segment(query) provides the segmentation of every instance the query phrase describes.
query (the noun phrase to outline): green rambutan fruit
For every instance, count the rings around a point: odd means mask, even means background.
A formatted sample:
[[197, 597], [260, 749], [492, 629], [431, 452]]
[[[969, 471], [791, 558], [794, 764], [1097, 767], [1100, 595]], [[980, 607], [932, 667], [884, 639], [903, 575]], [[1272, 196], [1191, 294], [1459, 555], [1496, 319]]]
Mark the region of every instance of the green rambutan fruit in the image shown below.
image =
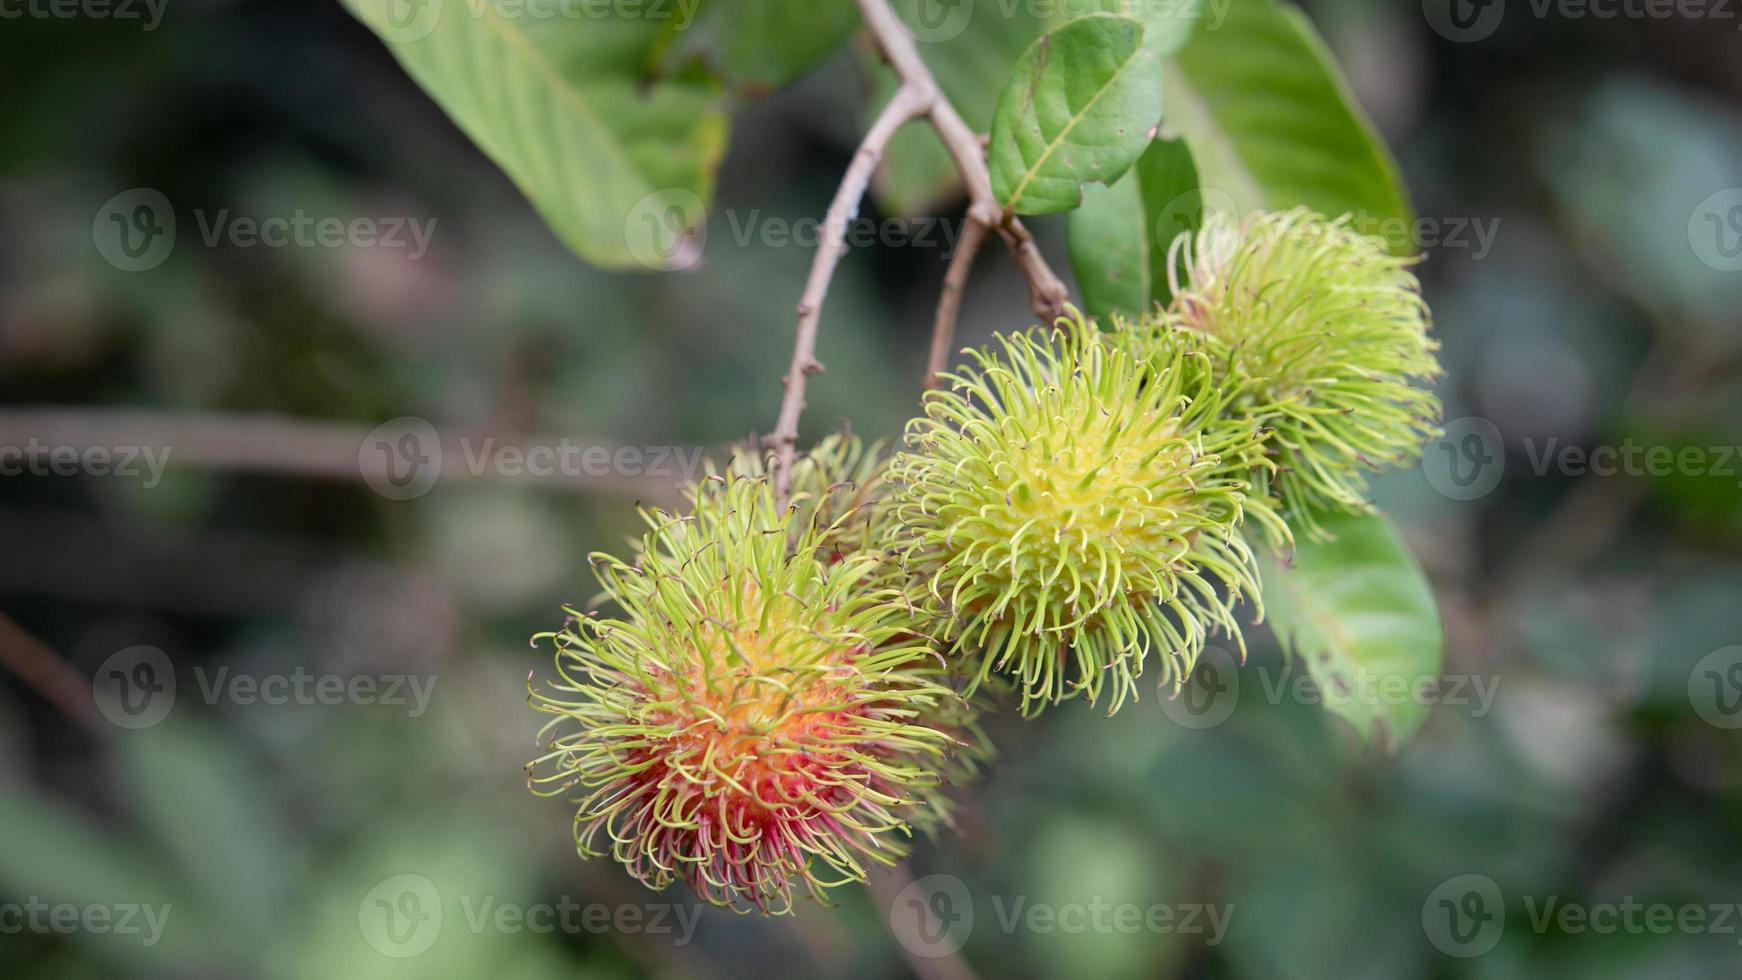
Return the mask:
[[1367, 473], [1413, 461], [1436, 432], [1440, 406], [1429, 385], [1438, 377], [1437, 344], [1428, 335], [1431, 317], [1412, 269], [1417, 259], [1392, 256], [1384, 240], [1354, 231], [1347, 216], [1333, 221], [1301, 208], [1290, 212], [1254, 214], [1241, 225], [1215, 215], [1194, 235], [1183, 235], [1172, 246], [1169, 269], [1184, 268], [1189, 283], [1172, 282], [1175, 298], [1164, 314], [1143, 324], [1161, 359], [1173, 358], [1181, 340], [1208, 355], [1214, 385], [1232, 392], [1229, 411], [1260, 420], [1270, 431], [1266, 444], [1277, 466], [1254, 475], [1260, 491], [1280, 497], [1287, 521], [1314, 534], [1322, 533], [1311, 516], [1314, 509], [1369, 510]]
[[833, 516], [794, 522], [802, 506], [777, 507], [769, 482], [728, 469], [696, 490], [690, 516], [651, 512], [635, 564], [594, 554], [594, 569], [620, 618], [574, 615], [565, 630], [539, 636], [555, 641], [557, 681], [530, 697], [536, 709], [556, 716], [540, 732], [545, 753], [529, 765], [529, 783], [541, 795], [566, 796], [576, 805], [575, 840], [583, 857], [610, 851], [635, 877], [657, 890], [682, 877], [703, 900], [741, 910], [790, 911], [795, 885], [822, 899], [830, 887], [865, 878], [867, 862], [891, 865], [907, 853], [911, 829], [932, 829], [950, 818], [942, 786], [974, 746], [949, 728], [962, 709], [959, 697], [942, 682], [946, 666], [924, 637], [914, 632], [908, 602], [898, 591], [871, 585], [878, 559], [870, 553], [825, 557], [824, 541], [842, 532], [856, 511], [841, 505]]
[[977, 657], [975, 686], [1001, 673], [1021, 687], [1024, 714], [1075, 695], [1096, 703], [1110, 685], [1110, 713], [1136, 694], [1136, 682], [1151, 649], [1160, 654], [1163, 683], [1177, 687], [1190, 673], [1211, 629], [1239, 637], [1233, 611], [1243, 596], [1258, 597], [1253, 556], [1238, 530], [1244, 516], [1279, 524], [1266, 499], [1247, 495], [1249, 473], [1266, 468], [1258, 425], [1226, 415], [1226, 396], [1207, 383], [1208, 372], [1185, 363], [1205, 356], [1178, 344], [1171, 362], [1136, 356], [1075, 314], [1050, 334], [999, 336], [992, 352], [970, 351], [975, 365], [946, 376], [948, 389], [930, 392], [891, 468], [900, 556], [917, 599], [957, 655]]

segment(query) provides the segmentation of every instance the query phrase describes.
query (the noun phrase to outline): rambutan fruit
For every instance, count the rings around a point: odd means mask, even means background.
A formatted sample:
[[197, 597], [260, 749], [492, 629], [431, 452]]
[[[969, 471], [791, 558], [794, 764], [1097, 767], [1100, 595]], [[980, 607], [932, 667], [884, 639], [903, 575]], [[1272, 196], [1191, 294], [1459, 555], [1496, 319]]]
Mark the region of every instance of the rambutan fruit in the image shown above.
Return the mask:
[[1109, 712], [1131, 697], [1151, 650], [1159, 654], [1162, 683], [1176, 687], [1189, 675], [1210, 631], [1220, 629], [1238, 639], [1234, 610], [1242, 597], [1258, 595], [1253, 555], [1238, 529], [1244, 517], [1275, 524], [1268, 500], [1246, 494], [1251, 472], [1266, 468], [1257, 425], [1226, 414], [1226, 396], [1207, 381], [1209, 372], [1185, 362], [1205, 356], [1178, 344], [1171, 362], [1137, 354], [1101, 333], [1077, 314], [1049, 333], [996, 337], [993, 351], [970, 351], [974, 364], [947, 376], [947, 389], [929, 392], [891, 469], [899, 552], [916, 600], [938, 624], [933, 629], [955, 656], [978, 657], [975, 683], [1006, 674], [1021, 688], [1024, 714], [1078, 694], [1095, 704], [1109, 687]]
[[1261, 492], [1278, 496], [1289, 524], [1319, 535], [1314, 510], [1368, 511], [1368, 473], [1414, 461], [1437, 430], [1440, 405], [1430, 386], [1441, 372], [1429, 332], [1431, 317], [1412, 269], [1416, 259], [1393, 256], [1383, 239], [1357, 232], [1347, 216], [1334, 220], [1299, 209], [1251, 215], [1241, 224], [1213, 215], [1196, 235], [1184, 235], [1173, 244], [1170, 269], [1184, 268], [1188, 282], [1173, 281], [1174, 300], [1165, 313], [1142, 324], [1161, 359], [1172, 358], [1182, 340], [1208, 356], [1214, 385], [1230, 393], [1229, 411], [1262, 421], [1275, 467], [1254, 474]]
[[652, 512], [634, 564], [599, 554], [592, 559], [606, 597], [621, 609], [615, 618], [576, 615], [563, 631], [542, 635], [556, 643], [557, 681], [531, 693], [534, 707], [555, 716], [540, 734], [545, 753], [528, 766], [535, 793], [567, 797], [576, 805], [575, 840], [584, 857], [609, 850], [635, 877], [657, 890], [681, 877], [704, 900], [743, 911], [782, 912], [791, 908], [795, 887], [823, 899], [828, 888], [865, 877], [867, 863], [892, 864], [907, 853], [911, 829], [929, 829], [949, 819], [942, 787], [971, 746], [950, 731], [961, 700], [943, 682], [943, 661], [913, 626], [905, 596], [874, 584], [877, 557], [857, 552], [836, 557], [824, 543], [850, 525], [856, 510], [836, 502], [795, 523], [804, 506], [777, 507], [769, 482], [728, 468], [698, 488], [688, 517]]

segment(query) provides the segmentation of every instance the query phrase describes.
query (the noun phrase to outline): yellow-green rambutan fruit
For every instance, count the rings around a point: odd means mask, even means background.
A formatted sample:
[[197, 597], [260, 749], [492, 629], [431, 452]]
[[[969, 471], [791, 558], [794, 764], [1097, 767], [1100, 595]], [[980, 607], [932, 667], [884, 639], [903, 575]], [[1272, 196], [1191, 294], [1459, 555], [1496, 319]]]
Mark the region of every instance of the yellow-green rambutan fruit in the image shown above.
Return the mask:
[[1262, 491], [1280, 496], [1288, 522], [1317, 534], [1314, 509], [1368, 510], [1367, 473], [1415, 460], [1436, 431], [1440, 408], [1430, 386], [1440, 372], [1429, 330], [1431, 317], [1412, 269], [1416, 260], [1392, 255], [1383, 239], [1358, 233], [1345, 217], [1333, 221], [1300, 208], [1284, 213], [1258, 213], [1238, 225], [1225, 217], [1211, 217], [1197, 234], [1176, 240], [1170, 268], [1184, 267], [1188, 283], [1172, 282], [1175, 297], [1167, 312], [1143, 325], [1162, 340], [1158, 357], [1173, 357], [1180, 329], [1211, 359], [1213, 383], [1232, 392], [1231, 412], [1260, 419], [1271, 431], [1266, 442], [1276, 464], [1273, 478], [1257, 475]]
[[917, 597], [956, 656], [976, 657], [976, 682], [1005, 673], [1022, 689], [1024, 713], [1079, 694], [1096, 704], [1108, 686], [1111, 712], [1136, 695], [1136, 681], [1151, 650], [1159, 654], [1163, 683], [1176, 686], [1189, 674], [1210, 630], [1239, 634], [1233, 611], [1242, 597], [1258, 595], [1252, 554], [1238, 530], [1244, 517], [1275, 523], [1266, 500], [1247, 496], [1249, 473], [1265, 466], [1257, 424], [1226, 415], [1226, 398], [1184, 362], [1204, 357], [1179, 345], [1171, 362], [1138, 356], [1077, 316], [1048, 334], [999, 336], [992, 351], [971, 351], [974, 364], [947, 376], [949, 388], [929, 393], [891, 470], [902, 559]]
[[768, 482], [727, 470], [695, 494], [693, 512], [684, 518], [653, 511], [635, 564], [598, 554], [592, 559], [606, 596], [621, 610], [615, 618], [576, 615], [563, 631], [543, 635], [556, 643], [557, 681], [531, 693], [534, 707], [555, 716], [540, 734], [546, 752], [529, 766], [531, 786], [542, 795], [565, 796], [576, 805], [575, 839], [584, 857], [608, 850], [636, 877], [656, 890], [681, 877], [704, 900], [740, 910], [789, 911], [796, 886], [822, 899], [827, 888], [865, 877], [867, 863], [892, 864], [907, 853], [910, 830], [931, 828], [948, 818], [943, 774], [964, 747], [944, 722], [960, 699], [942, 682], [945, 666], [924, 637], [912, 631], [907, 599], [895, 591], [867, 585], [877, 559], [859, 553], [825, 561], [822, 543], [853, 516], [849, 509], [828, 524], [793, 524], [796, 507], [778, 508]]

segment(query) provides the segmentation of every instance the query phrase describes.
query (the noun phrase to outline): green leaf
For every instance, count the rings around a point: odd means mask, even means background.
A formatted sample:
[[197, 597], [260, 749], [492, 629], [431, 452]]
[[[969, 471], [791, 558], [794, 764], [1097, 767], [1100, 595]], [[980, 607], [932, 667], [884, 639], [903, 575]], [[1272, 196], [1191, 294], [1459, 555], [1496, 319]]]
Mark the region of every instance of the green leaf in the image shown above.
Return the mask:
[[749, 95], [761, 95], [792, 83], [838, 49], [850, 37], [860, 22], [853, 0], [703, 0], [692, 24], [680, 24], [668, 63], [679, 64], [690, 58], [699, 58], [736, 91]]
[[153, 974], [142, 962], [161, 967], [162, 976], [176, 973], [175, 965], [193, 963], [197, 956], [208, 968], [220, 950], [228, 950], [226, 923], [212, 921], [190, 903], [168, 867], [134, 843], [104, 829], [82, 813], [57, 801], [27, 796], [11, 787], [0, 793], [0, 823], [8, 837], [8, 845], [0, 848], [0, 891], [15, 898], [34, 896], [44, 902], [116, 909], [121, 906], [150, 906], [150, 917], [163, 925], [160, 944], [143, 950], [140, 942], [150, 921], [141, 914], [134, 917], [140, 931], [130, 934], [74, 929], [69, 938], [124, 967]]
[[1327, 708], [1350, 722], [1363, 737], [1394, 749], [1409, 739], [1425, 720], [1427, 708], [1417, 696], [1398, 696], [1402, 684], [1412, 694], [1439, 677], [1443, 658], [1443, 631], [1429, 582], [1387, 517], [1376, 512], [1370, 515], [1328, 514], [1317, 516], [1334, 541], [1299, 541], [1291, 562], [1266, 561], [1262, 586], [1266, 614], [1286, 652], [1301, 659], [1318, 684]]
[[1153, 137], [1162, 109], [1162, 67], [1154, 53], [1143, 46], [1144, 27], [1132, 18], [1098, 15], [1071, 21], [1034, 42], [1018, 61], [994, 115], [988, 151], [993, 190], [1004, 206], [1020, 214], [1047, 214], [1072, 210], [1082, 203], [1082, 184], [1095, 181], [1112, 183], [1132, 165]]
[[1189, 149], [1183, 141], [1154, 141], [1128, 173], [1111, 187], [1085, 187], [1083, 206], [1069, 215], [1069, 246], [1073, 269], [1088, 313], [1103, 320], [1116, 312], [1136, 317], [1171, 299], [1167, 266], [1168, 248], [1178, 235], [1201, 226], [1202, 210], [1197, 174]]
[[135, 805], [171, 857], [181, 876], [197, 890], [205, 906], [229, 917], [230, 933], [244, 948], [269, 940], [289, 891], [292, 866], [300, 861], [301, 848], [272, 802], [272, 784], [238, 747], [233, 733], [183, 719], [173, 719], [152, 728], [128, 733], [114, 742], [120, 768], [131, 783]]
[[1201, 24], [1168, 71], [1166, 124], [1189, 142], [1207, 195], [1230, 202], [1238, 212], [1306, 206], [1331, 216], [1355, 213], [1357, 228], [1386, 237], [1400, 251], [1410, 250], [1412, 213], [1394, 161], [1352, 95], [1317, 33], [1298, 9], [1269, 0], [1230, 0], [1220, 25]]
[[697, 76], [646, 80], [673, 26], [668, 19], [608, 17], [576, 22], [573, 18], [532, 16], [528, 7], [513, 0], [451, 0], [443, 4], [406, 5], [392, 0], [341, 0], [382, 39], [408, 72], [529, 198], [560, 238], [583, 257], [602, 266], [668, 268], [693, 262], [690, 232], [703, 221], [727, 135], [726, 99], [715, 82]]
[[[892, 4], [918, 45], [940, 87], [969, 126], [977, 132], [988, 132], [1001, 93], [1018, 59], [1041, 34], [1076, 17], [1094, 13], [1117, 13], [1137, 20], [1145, 25], [1144, 44], [1163, 60], [1184, 43], [1201, 17], [1205, 0], [1061, 0], [1057, 3], [1027, 4], [1003, 0], [892, 0]], [[934, 213], [961, 185], [952, 161], [928, 126], [910, 126], [898, 133], [886, 151], [873, 190], [882, 209], [890, 214], [913, 215]], [[880, 109], [897, 88], [894, 76], [867, 48], [865, 61], [876, 80], [873, 111]]]

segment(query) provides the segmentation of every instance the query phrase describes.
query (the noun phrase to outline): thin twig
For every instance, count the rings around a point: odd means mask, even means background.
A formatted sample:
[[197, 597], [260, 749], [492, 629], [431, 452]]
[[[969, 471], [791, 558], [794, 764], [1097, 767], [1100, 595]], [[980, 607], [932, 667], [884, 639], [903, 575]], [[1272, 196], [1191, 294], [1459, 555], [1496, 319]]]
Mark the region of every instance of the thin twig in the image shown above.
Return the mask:
[[[374, 430], [355, 424], [278, 415], [60, 407], [0, 410], [0, 447], [11, 447], [0, 459], [7, 471], [28, 470], [34, 461], [55, 471], [100, 464], [104, 472], [155, 478], [165, 466], [261, 473], [309, 479], [376, 482], [388, 474], [395, 461], [387, 447], [366, 445]], [[503, 482], [624, 495], [652, 503], [676, 503], [678, 481], [696, 475], [683, 471], [695, 457], [674, 452], [680, 447], [624, 447], [591, 437], [530, 437], [472, 431], [414, 438], [418, 466], [429, 466], [438, 479], [497, 478]], [[618, 450], [635, 452], [633, 466]]]
[[953, 160], [971, 198], [970, 218], [989, 229], [996, 229], [1005, 242], [1029, 286], [1034, 312], [1048, 325], [1061, 315], [1069, 298], [1068, 290], [1048, 265], [1028, 231], [1014, 215], [1007, 215], [994, 194], [981, 140], [967, 124], [944, 95], [919, 54], [916, 45], [886, 0], [857, 0], [864, 23], [885, 58], [905, 87], [917, 87], [931, 93], [927, 115]]
[[[929, 955], [923, 955], [902, 943], [898, 943], [913, 974], [921, 980], [978, 980], [977, 975], [958, 950], [949, 952], [941, 945]], [[893, 928], [893, 916], [899, 913], [894, 905], [905, 888], [915, 881], [905, 863], [883, 870], [875, 871], [867, 877], [867, 885], [886, 922]], [[943, 924], [938, 921], [929, 906], [921, 902], [915, 910], [925, 919], [921, 935], [934, 937], [944, 933]]]
[[943, 384], [940, 375], [946, 368], [952, 355], [959, 312], [967, 280], [976, 256], [987, 236], [987, 226], [969, 219], [948, 266], [937, 309], [924, 379], [925, 388], [935, 388]]
[[856, 212], [888, 142], [905, 123], [926, 114], [937, 90], [933, 87], [904, 85], [878, 116], [861, 143], [842, 180], [826, 216], [818, 248], [798, 308], [797, 334], [790, 368], [784, 379], [785, 390], [776, 425], [765, 442], [778, 453], [773, 468], [774, 490], [782, 506], [790, 494], [791, 470], [796, 454], [799, 418], [803, 410], [807, 377], [824, 369], [815, 356], [816, 336], [821, 311], [834, 271], [845, 251], [845, 236], [848, 223]]
[[69, 719], [89, 729], [98, 728], [90, 684], [52, 650], [5, 615], [0, 613], [0, 663]]

